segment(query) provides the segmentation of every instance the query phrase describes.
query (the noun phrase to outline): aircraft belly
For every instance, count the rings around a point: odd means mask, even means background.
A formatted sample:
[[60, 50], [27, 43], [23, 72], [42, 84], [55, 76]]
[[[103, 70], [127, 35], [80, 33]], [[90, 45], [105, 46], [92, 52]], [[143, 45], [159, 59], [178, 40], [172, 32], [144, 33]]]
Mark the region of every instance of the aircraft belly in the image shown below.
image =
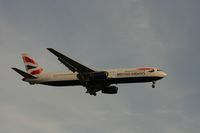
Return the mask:
[[48, 81], [40, 83], [40, 84], [54, 86], [73, 86], [78, 85], [76, 86], [81, 85], [80, 81], [78, 80], [63, 80], [61, 81]]
[[[161, 77], [132, 77], [130, 78], [110, 78], [106, 80], [103, 80], [95, 81], [96, 84], [111, 84], [126, 83], [135, 83], [150, 82], [155, 81], [161, 79]], [[48, 81], [40, 83], [41, 84], [53, 86], [77, 86], [81, 85], [81, 82], [78, 80], [64, 80], [62, 81]]]
[[135, 77], [121, 78], [112, 78], [107, 81], [111, 84], [126, 83], [135, 83], [150, 82], [155, 81], [161, 79], [161, 77], [147, 76], [149, 77]]

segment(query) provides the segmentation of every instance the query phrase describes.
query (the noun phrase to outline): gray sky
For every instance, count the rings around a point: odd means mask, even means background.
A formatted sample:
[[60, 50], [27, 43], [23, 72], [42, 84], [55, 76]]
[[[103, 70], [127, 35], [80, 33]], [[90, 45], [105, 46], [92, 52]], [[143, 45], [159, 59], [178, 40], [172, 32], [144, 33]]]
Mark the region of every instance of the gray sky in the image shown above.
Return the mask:
[[[200, 68], [199, 58], [200, 56], [199, 51], [200, 47], [199, 42], [200, 31], [199, 27], [200, 19], [199, 14], [200, 10], [199, 8], [200, 2], [197, 0], [55, 0], [0, 0], [0, 59], [1, 63], [0, 76], [0, 133], [7, 133], [81, 133], [148, 133], [198, 133], [200, 129], [200, 108], [199, 103], [200, 97], [198, 69]], [[25, 69], [20, 54], [24, 52], [28, 53], [36, 59], [44, 67], [46, 71], [64, 71], [67, 69], [58, 62], [56, 58], [45, 49], [48, 47], [52, 47], [76, 59], [89, 67], [98, 69], [113, 68], [121, 68], [146, 66], [159, 67], [168, 73], [168, 77], [158, 82], [156, 88], [152, 89], [150, 83], [144, 84], [136, 84], [118, 85], [119, 89], [119, 94], [115, 95], [104, 95], [99, 93], [97, 97], [86, 95], [84, 87], [63, 87], [59, 88], [39, 85], [31, 86], [21, 81], [21, 77], [9, 68], [16, 67]]]

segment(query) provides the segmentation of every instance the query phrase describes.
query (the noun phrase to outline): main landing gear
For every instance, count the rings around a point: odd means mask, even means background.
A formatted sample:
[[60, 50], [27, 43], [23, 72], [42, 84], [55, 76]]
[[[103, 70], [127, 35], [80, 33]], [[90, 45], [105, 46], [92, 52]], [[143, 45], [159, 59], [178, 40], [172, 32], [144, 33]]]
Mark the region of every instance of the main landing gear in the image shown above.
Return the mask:
[[152, 84], [152, 88], [155, 88], [155, 83], [157, 82], [153, 81]]
[[96, 96], [96, 92], [95, 88], [94, 88], [91, 86], [87, 86], [86, 89], [87, 89], [86, 93], [89, 93], [91, 95]]
[[91, 95], [96, 96], [96, 92], [90, 91], [92, 90], [87, 90], [86, 93], [89, 93]]

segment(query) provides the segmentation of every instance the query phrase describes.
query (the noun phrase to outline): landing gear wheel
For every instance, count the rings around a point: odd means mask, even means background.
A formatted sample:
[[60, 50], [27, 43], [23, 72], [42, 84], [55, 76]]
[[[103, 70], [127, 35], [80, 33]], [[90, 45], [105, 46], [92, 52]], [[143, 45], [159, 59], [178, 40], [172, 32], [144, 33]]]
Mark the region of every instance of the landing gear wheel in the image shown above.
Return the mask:
[[152, 85], [152, 88], [155, 88], [155, 85]]
[[96, 96], [97, 95], [96, 92], [95, 92], [91, 90], [87, 89], [86, 93], [90, 93], [88, 94]]
[[96, 92], [91, 92], [88, 94], [95, 96], [97, 95]]
[[155, 82], [152, 82], [152, 88], [155, 88]]

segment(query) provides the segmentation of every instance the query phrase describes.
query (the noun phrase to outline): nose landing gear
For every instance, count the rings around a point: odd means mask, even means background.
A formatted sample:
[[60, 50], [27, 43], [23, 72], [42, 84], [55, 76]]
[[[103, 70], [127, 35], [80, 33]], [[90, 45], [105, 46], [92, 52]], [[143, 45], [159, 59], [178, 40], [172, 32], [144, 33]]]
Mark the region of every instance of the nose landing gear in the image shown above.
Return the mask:
[[152, 88], [155, 88], [155, 83], [157, 82], [153, 81], [152, 84]]

